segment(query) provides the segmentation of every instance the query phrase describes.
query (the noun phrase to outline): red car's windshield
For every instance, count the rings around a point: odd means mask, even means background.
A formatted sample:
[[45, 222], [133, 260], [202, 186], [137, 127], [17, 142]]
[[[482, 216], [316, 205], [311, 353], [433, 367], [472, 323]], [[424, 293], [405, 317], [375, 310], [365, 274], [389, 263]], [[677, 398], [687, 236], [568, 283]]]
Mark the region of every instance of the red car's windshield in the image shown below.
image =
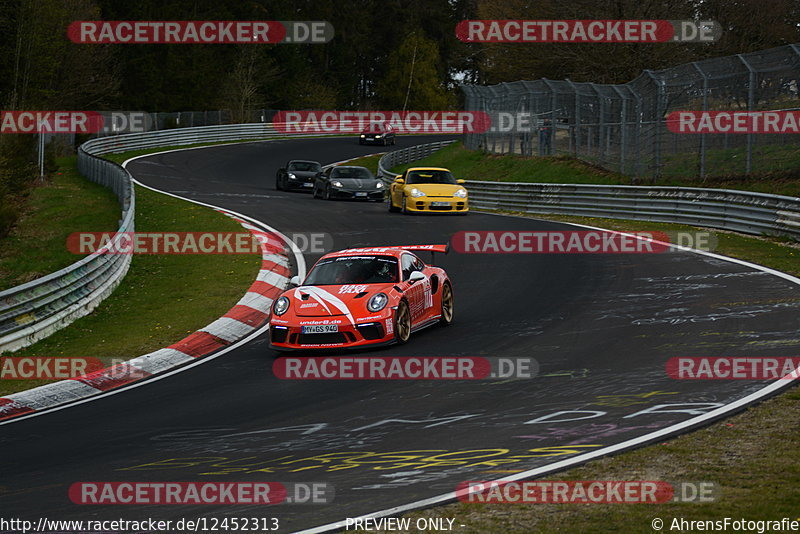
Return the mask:
[[305, 280], [304, 285], [331, 285], [354, 284], [392, 283], [398, 282], [399, 271], [397, 258], [388, 256], [347, 256], [320, 260]]

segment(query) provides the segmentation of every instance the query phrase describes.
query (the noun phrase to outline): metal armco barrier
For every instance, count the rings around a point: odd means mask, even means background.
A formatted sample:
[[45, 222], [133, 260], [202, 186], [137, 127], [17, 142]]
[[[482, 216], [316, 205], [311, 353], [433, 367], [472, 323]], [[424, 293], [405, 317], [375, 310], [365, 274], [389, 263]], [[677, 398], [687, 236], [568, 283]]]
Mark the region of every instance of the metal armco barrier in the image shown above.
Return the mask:
[[725, 229], [746, 234], [784, 236], [800, 241], [800, 198], [731, 190], [670, 187], [614, 186], [571, 184], [511, 183], [466, 181], [471, 207], [482, 209], [493, 209], [542, 214], [549, 213], [593, 217], [640, 220]]
[[[15, 350], [29, 345], [51, 334], [90, 312], [113, 291], [127, 272], [132, 256], [121, 254], [104, 254], [101, 250], [63, 269], [19, 286], [0, 292], [0, 352]], [[78, 149], [78, 170], [89, 179], [114, 191], [118, 197], [122, 210], [119, 232], [134, 232], [135, 197], [129, 173], [119, 165], [92, 155], [86, 143]]]
[[[469, 192], [470, 208], [512, 211], [539, 214], [561, 214], [590, 217], [641, 220], [725, 229], [746, 234], [781, 236], [800, 241], [800, 198], [734, 190], [674, 187], [530, 183], [510, 183], [467, 180], [465, 184]], [[448, 143], [431, 143], [388, 153], [380, 159], [378, 171], [380, 177], [388, 182], [398, 176], [387, 169], [425, 157]]]
[[[125, 254], [104, 254], [101, 250], [63, 269], [19, 286], [0, 292], [0, 352], [16, 350], [29, 345], [53, 333], [92, 311], [115, 289], [127, 272], [133, 256]], [[313, 137], [321, 134], [290, 134], [277, 131], [272, 124], [259, 123], [255, 124], [239, 124], [176, 129], [102, 137], [88, 141], [79, 147], [77, 158], [78, 171], [85, 177], [110, 189], [116, 193], [122, 208], [121, 220], [118, 232], [134, 232], [135, 197], [130, 174], [119, 165], [99, 157], [104, 154], [171, 146], [265, 139], [288, 136], [295, 137]]]
[[450, 140], [414, 146], [390, 152], [380, 158], [378, 166], [378, 175], [384, 182], [389, 183], [395, 179], [398, 175], [388, 170], [393, 167], [421, 159], [426, 157], [444, 147], [456, 141]]
[[[277, 137], [297, 136], [290, 133], [280, 132], [270, 123], [257, 123], [253, 124], [240, 124], [173, 129], [105, 137], [92, 140], [82, 145], [91, 149], [91, 153], [97, 155], [170, 146], [180, 146], [231, 141], [238, 141], [266, 139]], [[302, 137], [315, 135], [306, 134]]]

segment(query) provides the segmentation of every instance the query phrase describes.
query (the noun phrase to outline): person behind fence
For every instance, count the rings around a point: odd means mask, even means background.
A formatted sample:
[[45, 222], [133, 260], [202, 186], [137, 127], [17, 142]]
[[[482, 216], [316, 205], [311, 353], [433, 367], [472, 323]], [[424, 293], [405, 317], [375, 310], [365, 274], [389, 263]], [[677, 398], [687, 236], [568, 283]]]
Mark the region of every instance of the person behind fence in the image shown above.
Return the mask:
[[540, 153], [546, 155], [550, 155], [551, 151], [552, 123], [550, 118], [544, 118], [539, 129], [539, 139]]

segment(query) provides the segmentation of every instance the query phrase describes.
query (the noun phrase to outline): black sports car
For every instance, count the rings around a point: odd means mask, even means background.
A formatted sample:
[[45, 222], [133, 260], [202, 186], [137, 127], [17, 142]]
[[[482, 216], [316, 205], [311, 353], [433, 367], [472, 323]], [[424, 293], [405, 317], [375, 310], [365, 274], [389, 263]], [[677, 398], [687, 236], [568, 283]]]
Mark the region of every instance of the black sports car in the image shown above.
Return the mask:
[[372, 174], [368, 169], [358, 166], [333, 166], [317, 175], [314, 183], [313, 194], [314, 198], [323, 198], [327, 200], [338, 199], [350, 199], [383, 201], [385, 188], [383, 183]]
[[277, 173], [275, 186], [277, 190], [296, 190], [311, 191], [314, 186], [314, 180], [316, 176], [322, 169], [320, 163], [315, 161], [303, 160], [292, 160], [287, 163], [285, 167], [280, 168]]

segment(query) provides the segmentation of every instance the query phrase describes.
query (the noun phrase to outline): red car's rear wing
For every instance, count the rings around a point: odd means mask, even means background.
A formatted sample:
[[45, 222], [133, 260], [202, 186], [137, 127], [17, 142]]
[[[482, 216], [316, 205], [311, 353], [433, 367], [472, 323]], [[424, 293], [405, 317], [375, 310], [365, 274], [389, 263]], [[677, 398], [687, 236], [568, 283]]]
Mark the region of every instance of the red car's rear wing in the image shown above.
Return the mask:
[[448, 244], [435, 245], [407, 245], [392, 247], [411, 251], [425, 251], [442, 253], [447, 254], [449, 251], [450, 246], [448, 242]]

